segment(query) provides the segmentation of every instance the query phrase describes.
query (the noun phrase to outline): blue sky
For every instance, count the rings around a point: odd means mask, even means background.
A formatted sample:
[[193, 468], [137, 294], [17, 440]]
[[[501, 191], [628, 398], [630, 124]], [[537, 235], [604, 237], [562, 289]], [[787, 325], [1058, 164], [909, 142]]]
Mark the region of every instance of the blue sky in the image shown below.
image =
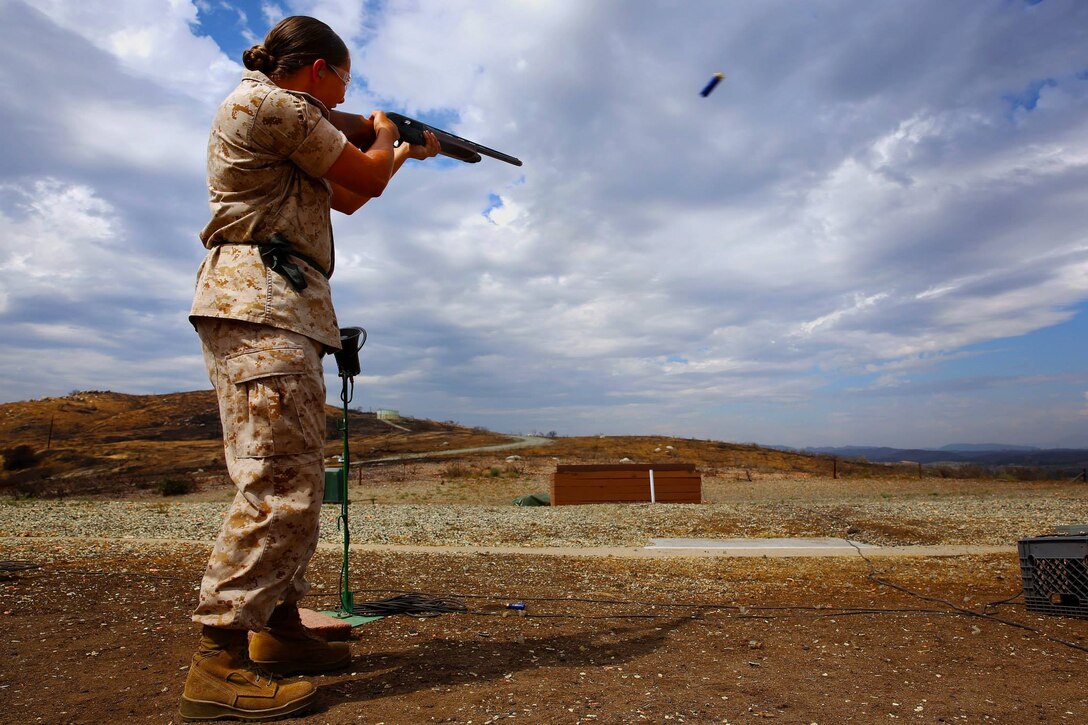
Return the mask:
[[[208, 388], [196, 338], [185, 317], [202, 251], [196, 235], [207, 220], [203, 157], [209, 119], [241, 74], [240, 54], [286, 14], [313, 14], [334, 26], [352, 50], [354, 84], [343, 109], [402, 111], [521, 158], [525, 165], [410, 162], [385, 194], [353, 217], [335, 217], [338, 265], [332, 284], [340, 323], [369, 329], [357, 403], [513, 432], [556, 430], [564, 434], [660, 434], [801, 446], [858, 444], [919, 447], [988, 442], [1088, 447], [1088, 93], [1088, 5], [1076, 0], [887, 3], [755, 0], [632, 3], [511, 0], [457, 3], [419, 2], [172, 0], [0, 0], [0, 112], [5, 130], [0, 146], [0, 401], [23, 400], [88, 388], [144, 393]], [[708, 99], [697, 93], [716, 70], [728, 76]], [[330, 402], [339, 388], [329, 359]]]

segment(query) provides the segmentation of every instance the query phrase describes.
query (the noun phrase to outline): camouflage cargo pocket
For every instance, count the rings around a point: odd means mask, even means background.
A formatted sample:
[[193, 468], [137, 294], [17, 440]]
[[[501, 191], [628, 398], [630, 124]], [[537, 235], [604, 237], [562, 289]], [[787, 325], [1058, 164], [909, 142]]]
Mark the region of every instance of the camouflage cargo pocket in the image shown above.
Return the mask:
[[321, 449], [325, 438], [324, 389], [322, 370], [307, 360], [305, 351], [298, 347], [276, 347], [247, 351], [225, 359], [227, 378], [235, 387], [232, 409], [224, 418], [230, 428], [226, 431], [226, 442], [237, 458], [300, 454]]

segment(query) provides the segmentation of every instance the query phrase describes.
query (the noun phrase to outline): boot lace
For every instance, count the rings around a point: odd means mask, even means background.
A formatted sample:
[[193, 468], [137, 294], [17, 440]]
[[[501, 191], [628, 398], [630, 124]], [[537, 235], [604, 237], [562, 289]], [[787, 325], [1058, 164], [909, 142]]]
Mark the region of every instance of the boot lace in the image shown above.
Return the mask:
[[[262, 679], [267, 681], [269, 685], [278, 682], [284, 678], [281, 675], [271, 672], [249, 658], [247, 654], [242, 656], [238, 668], [255, 676], [254, 684], [260, 687]], [[221, 652], [213, 649], [204, 651], [198, 651], [195, 656], [199, 660], [215, 656]]]
[[256, 676], [255, 685], [260, 686], [262, 677], [270, 685], [280, 681], [283, 677], [275, 673], [271, 672], [252, 660], [248, 656], [244, 658], [243, 667], [249, 672]]

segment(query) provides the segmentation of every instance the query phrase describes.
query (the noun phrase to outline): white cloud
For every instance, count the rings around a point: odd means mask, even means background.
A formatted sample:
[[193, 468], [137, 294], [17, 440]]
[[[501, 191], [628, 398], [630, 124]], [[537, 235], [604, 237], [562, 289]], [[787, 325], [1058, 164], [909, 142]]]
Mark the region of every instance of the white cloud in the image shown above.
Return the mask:
[[872, 307], [890, 296], [886, 293], [878, 293], [868, 296], [854, 295], [853, 302], [845, 307], [841, 308], [800, 325], [799, 334], [809, 335], [819, 328], [826, 327], [833, 327], [835, 323], [848, 315], [862, 311]]
[[[145, 288], [151, 282], [179, 284], [180, 279], [175, 272], [160, 267], [160, 263], [134, 245], [116, 208], [98, 196], [95, 190], [83, 185], [66, 183], [52, 178], [44, 178], [25, 185], [0, 184], [0, 193], [13, 201], [8, 212], [0, 211], [0, 224], [6, 231], [0, 239], [0, 273], [7, 299], [50, 297], [78, 302], [104, 295], [158, 296], [162, 294]], [[31, 328], [37, 323], [27, 320]]]
[[211, 38], [194, 34], [193, 29], [198, 21], [196, 4], [187, 0], [168, 0], [157, 2], [142, 0], [112, 0], [107, 4], [99, 2], [71, 2], [67, 0], [36, 0], [32, 5], [59, 26], [79, 35], [97, 47], [112, 54], [130, 74], [182, 92], [206, 102], [221, 97], [238, 76], [241, 66], [227, 58]]
[[57, 121], [63, 133], [58, 142], [73, 162], [121, 165], [149, 170], [168, 169], [202, 175], [206, 162], [207, 130], [195, 127], [189, 119], [141, 105], [134, 101], [82, 99], [58, 110]]
[[328, 24], [346, 41], [359, 36], [364, 30], [363, 25], [365, 17], [364, 8], [364, 3], [357, 0], [289, 0], [288, 4], [294, 14], [313, 16], [322, 20]]
[[261, 7], [262, 15], [266, 25], [270, 28], [280, 21], [282, 18], [288, 16], [279, 4], [271, 2], [262, 2]]
[[[978, 372], [1046, 326], [1081, 321], [1087, 297], [1088, 84], [1079, 29], [1088, 21], [1088, 6], [1052, 1], [1030, 8], [928, 2], [858, 8], [832, 3], [747, 2], [650, 5], [485, 0], [471, 5], [299, 0], [260, 5], [266, 27], [290, 13], [318, 14], [352, 46], [354, 84], [346, 107], [366, 112], [378, 104], [425, 115], [450, 130], [524, 159], [520, 169], [488, 159], [474, 166], [410, 162], [384, 194], [353, 217], [335, 219], [338, 266], [333, 282], [340, 322], [368, 327], [366, 405], [394, 404], [406, 412], [516, 429], [685, 433], [774, 442], [859, 442], [858, 435], [915, 444], [971, 426], [986, 438], [1022, 399], [983, 385], [971, 394], [932, 383], [943, 371], [958, 370], [965, 390]], [[50, 0], [39, 24], [8, 8], [0, 16], [34, 36], [38, 49], [13, 36], [0, 50], [7, 72], [0, 87], [0, 116], [9, 130], [0, 210], [17, 235], [0, 262], [0, 274], [28, 269], [15, 286], [0, 287], [0, 326], [55, 345], [72, 330], [101, 330], [96, 305], [121, 312], [104, 337], [121, 345], [159, 325], [163, 359], [182, 365], [196, 344], [185, 326], [186, 297], [201, 251], [194, 237], [207, 218], [201, 175], [208, 118], [239, 70], [195, 24], [195, 4], [163, 0], [81, 5]], [[1050, 412], [1067, 427], [1034, 419], [1039, 436], [1076, 435], [1081, 382], [1069, 382]], [[58, 287], [89, 316], [30, 311], [25, 301]], [[34, 240], [71, 257], [47, 276]], [[697, 92], [716, 69], [728, 78], [707, 100]], [[1057, 383], [1008, 374], [1036, 392]], [[36, 183], [50, 213], [29, 204]], [[104, 290], [102, 268], [116, 269], [114, 289]], [[76, 241], [64, 241], [62, 218], [76, 230]], [[37, 90], [23, 93], [11, 68]], [[152, 295], [146, 320], [136, 300]]]

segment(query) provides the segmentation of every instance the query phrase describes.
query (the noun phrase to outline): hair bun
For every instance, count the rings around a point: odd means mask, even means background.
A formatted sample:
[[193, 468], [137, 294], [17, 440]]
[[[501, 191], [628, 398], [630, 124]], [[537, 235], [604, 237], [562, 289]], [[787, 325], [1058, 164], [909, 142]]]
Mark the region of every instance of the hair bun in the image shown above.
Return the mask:
[[247, 69], [254, 71], [267, 72], [274, 68], [275, 64], [275, 59], [263, 45], [258, 44], [243, 52], [243, 63]]

